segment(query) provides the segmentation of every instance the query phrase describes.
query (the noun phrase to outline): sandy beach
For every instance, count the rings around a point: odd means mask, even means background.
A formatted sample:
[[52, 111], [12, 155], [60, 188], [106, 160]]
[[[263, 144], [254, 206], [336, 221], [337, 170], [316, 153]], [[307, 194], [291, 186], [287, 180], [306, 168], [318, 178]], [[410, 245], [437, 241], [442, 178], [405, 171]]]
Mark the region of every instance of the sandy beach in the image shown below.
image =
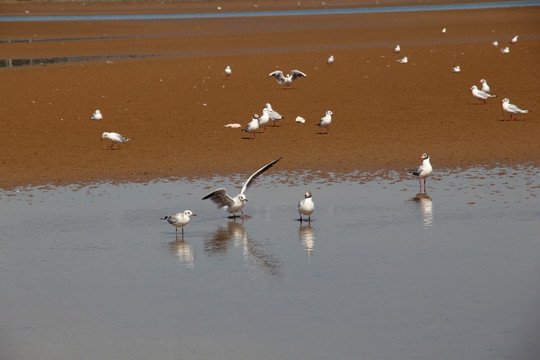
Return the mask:
[[[315, 170], [348, 173], [355, 171], [389, 171], [418, 165], [420, 153], [429, 152], [434, 169], [492, 165], [540, 164], [540, 121], [537, 110], [540, 49], [540, 7], [436, 12], [167, 20], [50, 22], [0, 22], [0, 47], [3, 59], [102, 56], [99, 60], [0, 68], [3, 98], [0, 152], [0, 188], [30, 185], [61, 185], [102, 181], [144, 181], [175, 177], [204, 177], [249, 172], [277, 157], [284, 157], [275, 169], [292, 171]], [[189, 3], [56, 3], [1, 3], [1, 15], [77, 14], [198, 12], [215, 10], [217, 6], [236, 11], [253, 10], [253, 2]], [[276, 127], [269, 127], [254, 140], [238, 129], [225, 128], [228, 123], [246, 124], [268, 102], [286, 118]], [[287, 72], [297, 68], [308, 75], [296, 81], [286, 90], [267, 74], [277, 69]], [[483, 104], [472, 97], [470, 88], [485, 78], [496, 96]], [[101, 139], [102, 132], [116, 132], [133, 139], [118, 150], [106, 150], [110, 143]], [[500, 104], [503, 98], [530, 112], [511, 122]], [[334, 113], [329, 135], [323, 135], [316, 124], [328, 109]], [[259, 10], [296, 8], [296, 2], [257, 2]], [[95, 109], [100, 109], [105, 119], [95, 122], [91, 117]], [[227, 79], [222, 70], [231, 65], [233, 75]], [[333, 65], [325, 64], [331, 54], [337, 59]], [[294, 123], [297, 116], [305, 117], [306, 124]], [[392, 52], [396, 43], [402, 45], [399, 55]], [[397, 59], [408, 56], [408, 64], [398, 64]], [[509, 46], [511, 53], [501, 54], [500, 48]], [[517, 44], [510, 44], [511, 37], [519, 35]], [[456, 64], [462, 68], [460, 73], [451, 72]]]

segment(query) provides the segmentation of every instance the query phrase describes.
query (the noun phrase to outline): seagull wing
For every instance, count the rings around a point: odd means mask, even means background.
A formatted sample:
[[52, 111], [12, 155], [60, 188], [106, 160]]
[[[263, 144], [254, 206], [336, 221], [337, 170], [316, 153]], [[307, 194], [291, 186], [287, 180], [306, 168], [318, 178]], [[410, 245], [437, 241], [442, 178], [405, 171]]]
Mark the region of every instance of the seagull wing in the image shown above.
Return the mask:
[[304, 73], [298, 70], [292, 70], [291, 73], [292, 79], [293, 81], [300, 77], [306, 77], [308, 76]]
[[285, 78], [282, 71], [278, 70], [269, 74], [269, 76], [271, 76], [275, 78], [278, 82], [278, 83], [283, 84], [285, 80]]
[[247, 189], [253, 182], [256, 178], [267, 170], [271, 167], [281, 159], [281, 157], [264, 166], [251, 175], [245, 183], [244, 183], [240, 193], [244, 194]]
[[234, 200], [228, 195], [225, 188], [221, 188], [216, 190], [202, 198], [202, 200], [209, 199], [216, 204], [218, 208], [229, 207], [230, 207], [234, 204]]

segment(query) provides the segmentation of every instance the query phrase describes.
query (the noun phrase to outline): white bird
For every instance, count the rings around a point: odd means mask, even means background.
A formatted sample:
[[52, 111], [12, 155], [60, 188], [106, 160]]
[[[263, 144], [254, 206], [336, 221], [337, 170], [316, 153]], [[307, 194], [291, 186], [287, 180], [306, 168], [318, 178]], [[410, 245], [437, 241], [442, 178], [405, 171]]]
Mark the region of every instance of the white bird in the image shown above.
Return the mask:
[[403, 58], [396, 61], [403, 64], [404, 63], [408, 63], [408, 57], [404, 56], [406, 57]]
[[300, 217], [300, 222], [303, 222], [302, 215], [307, 215], [308, 217], [308, 222], [310, 222], [311, 221], [310, 216], [313, 212], [314, 210], [314, 203], [312, 199], [312, 195], [310, 191], [307, 191], [304, 196], [305, 198], [298, 203], [298, 210]]
[[478, 99], [483, 101], [483, 103], [486, 103], [486, 99], [492, 97], [496, 97], [496, 95], [492, 95], [483, 91], [478, 89], [476, 85], [473, 85], [471, 88], [472, 94], [474, 97]]
[[490, 93], [490, 88], [485, 79], [481, 79], [480, 82], [482, 84], [482, 88], [481, 90], [487, 93]]
[[510, 103], [508, 98], [504, 98], [502, 101], [503, 112], [504, 111], [510, 114], [511, 114], [510, 120], [514, 120], [513, 119], [517, 120], [516, 116], [521, 113], [521, 114], [530, 112], [528, 111], [530, 110], [523, 110], [519, 108], [515, 105], [511, 104]]
[[283, 118], [283, 116], [274, 110], [273, 109], [270, 103], [266, 103], [265, 106], [268, 110], [268, 113], [271, 121], [272, 119], [273, 123], [273, 126], [276, 126], [276, 121], [282, 120]]
[[447, 30], [446, 28], [443, 28], [441, 31], [442, 34], [445, 34]]
[[426, 193], [426, 179], [432, 172], [432, 166], [430, 163], [430, 158], [428, 154], [427, 153], [423, 153], [420, 158], [422, 160], [422, 164], [417, 167], [416, 169], [412, 170], [403, 169], [410, 173], [418, 178], [420, 185], [420, 194], [422, 191], [422, 183], [421, 181], [423, 178], [424, 182], [424, 193]]
[[496, 40], [492, 42], [492, 45], [496, 47], [499, 45], [497, 40]]
[[267, 131], [266, 130], [266, 128], [270, 121], [269, 113], [267, 108], [265, 106], [262, 111], [262, 115], [259, 117], [258, 122], [259, 129], [263, 129], [263, 132]]
[[508, 54], [510, 52], [509, 47], [504, 47], [506, 48], [501, 48], [501, 53], [506, 54]]
[[326, 115], [320, 119], [319, 123], [316, 125], [322, 128], [326, 128], [326, 132], [328, 135], [329, 131], [329, 127], [332, 121], [332, 115], [333, 115], [332, 111], [328, 110], [326, 113]]
[[259, 128], [259, 124], [258, 120], [259, 118], [258, 114], [253, 114], [252, 117], [252, 119], [246, 126], [242, 131], [245, 132], [252, 134], [252, 139], [255, 139], [255, 133], [258, 132]]
[[461, 71], [460, 68], [459, 64], [458, 66], [454, 66], [452, 69], [452, 72], [457, 73]]
[[292, 82], [301, 77], [306, 77], [308, 76], [304, 73], [298, 70], [292, 70], [291, 73], [284, 76], [282, 71], [278, 70], [269, 74], [269, 76], [271, 76], [275, 78], [279, 84], [282, 84], [286, 86], [286, 88], [290, 88]]
[[166, 220], [172, 225], [176, 227], [176, 233], [178, 233], [178, 228], [181, 228], [182, 232], [182, 236], [184, 234], [184, 230], [183, 227], [188, 224], [190, 220], [190, 216], [197, 216], [190, 210], [186, 210], [182, 213], [176, 213], [170, 216], [166, 216], [160, 219], [162, 220]]
[[393, 51], [395, 55], [396, 54], [399, 53], [401, 49], [400, 50], [400, 45], [398, 45], [400, 44], [396, 45]]
[[258, 170], [249, 177], [243, 185], [239, 194], [234, 197], [229, 196], [225, 188], [220, 188], [216, 190], [202, 198], [202, 200], [209, 199], [215, 203], [218, 208], [223, 208], [228, 212], [233, 214], [232, 217], [235, 218], [236, 216], [236, 212], [242, 212], [242, 217], [246, 217], [242, 210], [245, 204], [248, 200], [246, 197], [245, 193], [248, 187], [252, 184], [255, 179], [271, 167], [282, 158], [278, 158]]
[[232, 72], [231, 68], [229, 68], [231, 67], [227, 65], [224, 71], [225, 77], [228, 78], [231, 76]]
[[92, 115], [92, 119], [95, 120], [102, 120], [103, 118], [102, 114], [101, 114], [100, 110], [95, 110], [94, 114]]
[[333, 55], [331, 55], [327, 60], [327, 65], [332, 65], [334, 61], [335, 60]]
[[517, 43], [518, 39], [518, 35], [514, 36], [511, 40], [511, 44], [513, 44]]
[[109, 139], [111, 142], [111, 146], [107, 149], [113, 150], [113, 146], [114, 144], [118, 144], [117, 149], [120, 150], [120, 143], [126, 142], [132, 139], [130, 138], [126, 138], [120, 134], [119, 133], [111, 132], [103, 132], [101, 140], [105, 139]]

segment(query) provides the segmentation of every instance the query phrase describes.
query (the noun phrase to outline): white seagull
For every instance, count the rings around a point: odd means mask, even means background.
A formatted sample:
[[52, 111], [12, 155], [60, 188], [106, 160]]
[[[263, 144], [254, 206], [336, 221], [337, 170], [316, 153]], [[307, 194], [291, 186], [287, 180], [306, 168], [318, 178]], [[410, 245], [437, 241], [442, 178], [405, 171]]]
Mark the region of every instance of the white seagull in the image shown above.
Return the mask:
[[231, 76], [232, 72], [231, 68], [229, 68], [231, 67], [227, 65], [224, 71], [225, 77], [228, 78]]
[[508, 54], [510, 51], [509, 47], [504, 47], [506, 48], [501, 48], [501, 53], [506, 54]]
[[452, 69], [452, 72], [457, 73], [461, 71], [460, 68], [460, 67], [458, 64], [456, 67], [455, 65]]
[[182, 228], [182, 235], [184, 234], [184, 230], [183, 227], [188, 224], [190, 220], [190, 216], [197, 216], [190, 210], [186, 210], [182, 213], [176, 213], [170, 216], [166, 216], [160, 219], [162, 220], [166, 220], [172, 225], [176, 227], [176, 233], [178, 233], [178, 228]]
[[330, 133], [329, 132], [329, 127], [332, 121], [332, 115], [333, 115], [332, 111], [328, 110], [326, 113], [326, 115], [320, 119], [319, 123], [316, 125], [322, 128], [326, 128], [326, 134]]
[[273, 123], [273, 126], [276, 126], [276, 121], [282, 120], [283, 118], [283, 116], [274, 110], [273, 109], [270, 103], [266, 103], [265, 106], [268, 110], [268, 113], [271, 121], [272, 119]]
[[404, 56], [406, 57], [403, 58], [396, 61], [403, 64], [404, 63], [408, 63], [408, 57]]
[[472, 94], [474, 97], [480, 100], [482, 100], [483, 103], [486, 103], [486, 99], [492, 97], [496, 97], [496, 95], [492, 95], [488, 93], [478, 89], [476, 85], [473, 85], [471, 88]]
[[497, 40], [496, 40], [492, 42], [492, 44], [495, 48], [496, 47], [499, 45]]
[[331, 55], [327, 60], [327, 65], [331, 65], [334, 63], [334, 59], [335, 60], [333, 55]]
[[126, 138], [120, 134], [119, 133], [111, 132], [103, 132], [101, 140], [106, 139], [110, 139], [111, 143], [110, 147], [107, 149], [112, 150], [113, 150], [113, 146], [114, 144], [118, 144], [117, 149], [120, 150], [120, 143], [126, 142], [132, 139], [130, 138]]
[[480, 89], [486, 93], [490, 93], [490, 88], [485, 79], [481, 79], [480, 82], [482, 85], [482, 89]]
[[247, 124], [245, 129], [241, 130], [244, 132], [246, 132], [254, 135], [250, 138], [255, 139], [255, 133], [258, 132], [259, 128], [259, 124], [258, 120], [259, 118], [258, 114], [253, 114], [252, 116], [252, 120]]
[[426, 193], [426, 179], [432, 172], [432, 166], [430, 163], [430, 159], [428, 154], [427, 153], [423, 153], [420, 158], [422, 160], [422, 164], [417, 167], [416, 169], [412, 170], [403, 169], [416, 176], [417, 176], [419, 180], [420, 186], [420, 194], [422, 191], [422, 183], [421, 181], [423, 178], [424, 182], [424, 193]]
[[396, 45], [393, 51], [395, 55], [396, 54], [399, 53], [401, 49], [400, 50], [400, 45], [398, 45], [400, 44]]
[[102, 114], [101, 114], [100, 110], [95, 110], [94, 114], [92, 115], [92, 119], [95, 120], [102, 120], [103, 118]]
[[518, 39], [518, 35], [514, 36], [511, 40], [511, 44], [513, 44], [517, 43]]
[[447, 30], [445, 27], [441, 30], [442, 35], [443, 34], [445, 34]]
[[230, 213], [232, 213], [232, 218], [236, 218], [236, 212], [242, 212], [242, 217], [246, 217], [242, 210], [245, 204], [248, 200], [245, 195], [247, 188], [252, 184], [255, 179], [271, 167], [282, 158], [278, 158], [258, 170], [249, 177], [243, 185], [239, 194], [234, 197], [229, 196], [225, 188], [220, 188], [216, 190], [202, 198], [202, 200], [209, 199], [213, 201], [217, 206], [219, 208], [223, 208]]
[[266, 128], [270, 121], [269, 112], [267, 108], [266, 107], [261, 111], [263, 112], [261, 116], [259, 117], [258, 122], [259, 129], [263, 129], [263, 132], [267, 131], [266, 130]]
[[310, 216], [313, 212], [314, 210], [314, 203], [312, 199], [312, 195], [310, 191], [307, 191], [304, 195], [305, 198], [298, 203], [298, 210], [300, 217], [300, 222], [303, 222], [302, 215], [307, 215], [308, 217], [308, 222], [310, 222], [311, 221]]
[[286, 88], [290, 88], [292, 82], [301, 77], [306, 77], [308, 76], [304, 73], [298, 70], [292, 70], [291, 73], [284, 76], [282, 71], [278, 70], [269, 74], [269, 76], [271, 76], [275, 78], [279, 84], [282, 84], [286, 86]]
[[515, 105], [511, 104], [508, 98], [504, 98], [502, 101], [503, 112], [504, 111], [510, 114], [511, 114], [510, 120], [517, 120], [516, 116], [521, 113], [521, 114], [530, 112], [528, 111], [530, 110], [523, 110], [519, 108]]

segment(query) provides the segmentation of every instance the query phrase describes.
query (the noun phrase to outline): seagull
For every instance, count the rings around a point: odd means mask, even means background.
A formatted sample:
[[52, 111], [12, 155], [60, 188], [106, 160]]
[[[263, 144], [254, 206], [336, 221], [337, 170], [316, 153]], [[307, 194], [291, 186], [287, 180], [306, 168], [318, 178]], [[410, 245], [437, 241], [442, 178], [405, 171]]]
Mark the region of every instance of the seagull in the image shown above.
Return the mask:
[[269, 77], [270, 76], [274, 77], [277, 81], [277, 82], [286, 86], [286, 88], [290, 88], [292, 82], [301, 77], [306, 77], [308, 76], [304, 73], [298, 70], [292, 70], [291, 73], [284, 76], [282, 71], [278, 70], [269, 74]]
[[92, 115], [92, 119], [95, 120], [102, 120], [103, 118], [102, 114], [101, 114], [100, 110], [95, 110], [94, 114]]
[[112, 142], [110, 147], [107, 149], [112, 150], [113, 150], [113, 146], [114, 144], [118, 144], [118, 145], [117, 149], [120, 150], [120, 143], [126, 142], [132, 139], [130, 138], [126, 138], [121, 135], [121, 134], [113, 132], [103, 132], [101, 140], [105, 139], [109, 139]]
[[227, 65], [224, 71], [225, 77], [228, 78], [231, 76], [232, 72], [231, 68], [229, 68], [231, 67]]
[[527, 113], [530, 111], [528, 110], [523, 110], [519, 108], [515, 105], [511, 104], [510, 103], [508, 98], [504, 98], [502, 101], [503, 112], [504, 111], [510, 114], [511, 114], [510, 120], [517, 119], [515, 116], [520, 113]]
[[496, 40], [492, 42], [492, 45], [496, 47], [499, 45], [497, 40]]
[[298, 203], [298, 209], [300, 217], [300, 222], [303, 222], [302, 215], [307, 215], [308, 217], [308, 222], [310, 222], [311, 221], [310, 216], [313, 212], [314, 210], [314, 204], [312, 199], [312, 195], [310, 191], [307, 191], [304, 195], [305, 198]]
[[415, 170], [410, 170], [404, 169], [413, 175], [417, 176], [419, 180], [420, 186], [420, 194], [422, 191], [422, 183], [421, 181], [423, 178], [424, 182], [424, 193], [426, 193], [426, 179], [432, 172], [432, 166], [430, 163], [430, 159], [428, 154], [427, 153], [423, 153], [420, 158], [422, 161], [423, 159], [422, 164], [418, 166]]
[[406, 56], [403, 58], [396, 61], [403, 64], [404, 63], [408, 63], [408, 58]]
[[283, 116], [277, 112], [273, 110], [273, 109], [270, 103], [266, 103], [265, 106], [268, 110], [268, 113], [271, 121], [272, 119], [273, 123], [273, 126], [276, 126], [276, 121], [282, 120], [283, 118]]
[[506, 48], [501, 48], [501, 53], [506, 54], [508, 54], [510, 52], [509, 47], [504, 47]]
[[178, 228], [182, 228], [182, 235], [184, 234], [184, 230], [183, 227], [188, 224], [190, 220], [190, 216], [197, 216], [190, 210], [186, 210], [182, 213], [176, 213], [170, 216], [166, 216], [160, 219], [162, 220], [166, 220], [172, 225], [176, 227], [176, 233], [178, 233]]
[[219, 208], [223, 208], [230, 213], [233, 213], [232, 218], [236, 218], [236, 212], [242, 212], [242, 217], [246, 217], [242, 210], [245, 204], [248, 200], [245, 195], [247, 188], [252, 184], [255, 179], [263, 173], [270, 168], [282, 158], [280, 157], [259, 169], [249, 177], [243, 185], [241, 190], [239, 194], [234, 197], [229, 196], [225, 188], [220, 188], [216, 190], [202, 198], [202, 200], [209, 199], [213, 201], [217, 206]]
[[496, 97], [496, 95], [492, 95], [488, 93], [478, 89], [476, 85], [473, 85], [471, 88], [472, 94], [474, 97], [478, 99], [483, 101], [483, 103], [486, 103], [486, 99], [492, 97]]
[[395, 55], [396, 54], [399, 53], [401, 49], [400, 50], [400, 45], [398, 45], [400, 44], [396, 45], [393, 51]]
[[329, 127], [332, 121], [332, 115], [333, 115], [332, 111], [328, 110], [326, 113], [326, 115], [320, 119], [319, 123], [316, 125], [322, 128], [326, 128], [326, 134], [330, 133], [329, 132]]
[[482, 89], [480, 89], [486, 93], [490, 93], [490, 88], [485, 79], [481, 79], [480, 82], [482, 85]]
[[441, 31], [442, 34], [445, 34], [447, 30], [446, 28], [443, 28]]
[[512, 43], [510, 44], [514, 44], [517, 43], [518, 39], [518, 35], [517, 35], [513, 37], [510, 42]]
[[258, 114], [253, 114], [252, 119], [246, 126], [247, 127], [241, 131], [246, 132], [252, 134], [252, 139], [255, 139], [255, 133], [258, 132], [259, 128], [259, 124], [258, 120], [259, 118]]
[[452, 69], [452, 72], [457, 73], [461, 71], [460, 68], [459, 64], [458, 66], [454, 66]]
[[258, 118], [258, 123], [259, 129], [264, 129], [263, 132], [265, 132], [267, 126], [270, 121], [269, 112], [267, 108], [266, 107], [262, 109], [263, 114]]
[[334, 57], [332, 54], [327, 60], [327, 65], [332, 65], [334, 61]]

